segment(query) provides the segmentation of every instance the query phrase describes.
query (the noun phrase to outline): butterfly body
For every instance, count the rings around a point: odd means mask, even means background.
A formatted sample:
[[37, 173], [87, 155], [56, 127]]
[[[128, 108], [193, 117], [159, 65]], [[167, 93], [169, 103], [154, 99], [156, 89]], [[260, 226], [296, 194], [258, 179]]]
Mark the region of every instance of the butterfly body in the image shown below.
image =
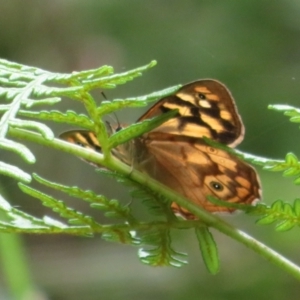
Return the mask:
[[[235, 209], [215, 205], [207, 200], [207, 196], [213, 196], [228, 202], [237, 203], [253, 204], [261, 198], [259, 179], [254, 169], [249, 165], [225, 150], [210, 146], [202, 137], [207, 137], [224, 144], [233, 147], [240, 143], [244, 135], [244, 128], [233, 99], [230, 93], [224, 85], [214, 80], [200, 80], [183, 86], [176, 94], [161, 99], [144, 114], [138, 121], [142, 121], [162, 114], [174, 109], [178, 109], [178, 114], [153, 130], [113, 150], [113, 154], [128, 165], [132, 165], [137, 169], [147, 174], [210, 212], [231, 211]], [[63, 133], [60, 137], [72, 143], [77, 143], [94, 151], [102, 151], [94, 133], [82, 130]], [[195, 217], [191, 213], [180, 207], [176, 203], [172, 203], [173, 210], [187, 218], [192, 219]]]

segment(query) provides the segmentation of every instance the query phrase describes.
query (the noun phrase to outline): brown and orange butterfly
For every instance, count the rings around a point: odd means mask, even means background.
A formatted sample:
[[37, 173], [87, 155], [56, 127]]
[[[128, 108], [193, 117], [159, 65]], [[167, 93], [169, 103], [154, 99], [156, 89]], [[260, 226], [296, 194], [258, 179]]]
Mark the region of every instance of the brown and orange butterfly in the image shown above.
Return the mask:
[[[206, 137], [229, 146], [234, 147], [240, 143], [244, 136], [244, 128], [233, 99], [228, 89], [218, 81], [209, 79], [196, 81], [185, 85], [174, 94], [161, 99], [140, 118], [138, 122], [161, 115], [173, 109], [178, 109], [177, 115], [151, 131], [132, 141], [123, 146], [118, 146], [112, 153], [128, 165], [133, 163], [136, 168], [188, 198], [193, 202], [211, 212], [232, 211], [235, 209], [215, 205], [206, 199], [210, 195], [231, 203], [255, 204], [261, 197], [259, 178], [252, 167], [235, 156], [225, 151], [207, 144], [202, 137]], [[60, 137], [65, 140], [94, 150], [101, 149], [93, 132], [80, 130], [64, 132]], [[195, 218], [192, 214], [173, 202], [172, 207], [174, 211], [189, 219]]]

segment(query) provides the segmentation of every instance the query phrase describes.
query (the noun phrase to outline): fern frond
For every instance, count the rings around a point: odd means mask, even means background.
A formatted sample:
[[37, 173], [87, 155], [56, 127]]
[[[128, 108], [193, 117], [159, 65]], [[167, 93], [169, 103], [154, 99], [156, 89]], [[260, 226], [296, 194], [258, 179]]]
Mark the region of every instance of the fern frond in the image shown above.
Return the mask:
[[166, 216], [168, 220], [172, 221], [177, 220], [170, 206], [170, 202], [159, 194], [155, 193], [151, 190], [140, 184], [129, 177], [125, 176], [121, 174], [104, 169], [98, 169], [97, 172], [115, 179], [120, 183], [131, 188], [129, 192], [133, 199], [137, 199], [143, 203], [148, 208], [148, 212], [154, 215], [161, 216]]
[[220, 268], [220, 263], [219, 259], [217, 246], [215, 241], [207, 226], [203, 225], [205, 226], [199, 226], [195, 228], [195, 231], [196, 235], [199, 245], [203, 260], [209, 272], [214, 275], [214, 274], [219, 273], [218, 272]]
[[300, 163], [297, 157], [294, 153], [287, 153], [284, 161], [272, 161], [266, 162], [264, 166], [263, 165], [263, 169], [270, 171], [278, 172], [282, 172], [283, 170], [283, 176], [286, 177], [292, 177], [296, 176], [296, 179], [294, 179], [294, 184], [300, 184]]
[[177, 91], [177, 90], [182, 86], [179, 85], [165, 89], [161, 91], [155, 92], [148, 95], [141, 96], [132, 98], [122, 99], [115, 99], [111, 101], [102, 101], [101, 105], [97, 108], [97, 112], [99, 117], [103, 116], [124, 108], [135, 107], [140, 107], [145, 106], [154, 101], [161, 98], [169, 95]]
[[[111, 88], [115, 88], [117, 85], [124, 84], [142, 75], [142, 73], [155, 66], [158, 63], [154, 60], [149, 63], [149, 64], [120, 74], [110, 75], [112, 72], [107, 77], [103, 76], [103, 73], [98, 74], [96, 73], [92, 76], [82, 72], [76, 74], [76, 79], [78, 79], [80, 83], [84, 86], [85, 90], [91, 90], [97, 88], [104, 88], [108, 89]], [[70, 79], [75, 79], [75, 76]]]
[[253, 211], [254, 214], [260, 214], [264, 215], [258, 219], [257, 224], [264, 225], [272, 224], [273, 223], [277, 223], [275, 226], [276, 231], [285, 231], [289, 230], [298, 225], [300, 225], [300, 198], [295, 199], [293, 204], [288, 203], [281, 200], [275, 201], [270, 207], [260, 204], [257, 207], [257, 211]]
[[23, 232], [28, 230], [32, 233], [39, 233], [42, 231], [49, 232], [47, 233], [62, 232], [66, 227], [66, 225], [58, 221], [51, 220], [51, 218], [47, 218], [41, 219], [34, 217], [24, 212], [13, 207], [0, 195], [0, 211], [6, 215], [6, 221], [0, 221], [0, 228], [2, 232], [10, 233]]
[[55, 199], [55, 198], [30, 187], [19, 182], [20, 189], [25, 193], [35, 198], [40, 200], [44, 206], [51, 208], [54, 212], [58, 213], [61, 217], [66, 219], [72, 224], [88, 226], [92, 228], [97, 228], [102, 226], [94, 220], [91, 216], [86, 215], [71, 208], [66, 205], [63, 201]]
[[69, 110], [68, 110], [64, 113], [61, 112], [56, 110], [46, 111], [38, 111], [40, 112], [30, 111], [20, 110], [18, 114], [20, 116], [29, 118], [33, 118], [45, 121], [54, 121], [58, 123], [62, 123], [71, 125], [83, 128], [90, 130], [93, 130], [94, 123], [85, 115], [83, 114], [79, 114], [73, 111]]
[[69, 195], [70, 196], [78, 198], [90, 203], [90, 207], [104, 211], [105, 211], [105, 216], [112, 218], [121, 218], [125, 221], [131, 224], [137, 223], [137, 221], [131, 213], [130, 209], [127, 205], [123, 206], [115, 199], [109, 199], [102, 195], [96, 195], [93, 191], [89, 190], [83, 190], [77, 187], [70, 187], [52, 182], [49, 181], [41, 177], [36, 174], [33, 174], [33, 178], [40, 183], [46, 186], [60, 191]]
[[288, 203], [281, 200], [277, 200], [269, 206], [265, 204], [261, 203], [256, 204], [255, 206], [243, 204], [231, 203], [212, 197], [207, 197], [208, 200], [216, 205], [235, 209], [242, 210], [251, 215], [260, 216], [260, 217], [256, 223], [261, 225], [265, 225], [270, 224], [277, 222], [278, 224], [274, 227], [278, 231], [285, 231], [290, 229], [297, 225], [300, 225], [300, 199], [295, 199], [293, 204]]
[[300, 109], [298, 108], [287, 105], [269, 105], [268, 107], [269, 109], [281, 112], [283, 112], [285, 116], [291, 117], [290, 118], [290, 122], [295, 123], [300, 123]]
[[172, 248], [171, 243], [170, 230], [159, 230], [161, 231], [150, 232], [144, 233], [141, 238], [141, 243], [148, 245], [154, 245], [153, 247], [145, 249], [146, 248], [141, 248], [138, 253], [140, 260], [144, 263], [148, 265], [155, 266], [167, 266], [180, 267], [187, 264], [186, 258], [186, 254], [175, 250]]
[[145, 120], [142, 122], [135, 123], [117, 132], [110, 136], [108, 140], [109, 148], [114, 148], [121, 144], [125, 143], [134, 138], [141, 136], [143, 133], [148, 132], [153, 129], [175, 116], [177, 113], [176, 109], [166, 113], [161, 116], [158, 116], [148, 120]]
[[110, 242], [116, 242], [124, 244], [130, 244], [134, 246], [139, 245], [140, 245], [140, 240], [134, 236], [130, 230], [120, 230], [116, 229], [108, 232], [103, 233], [102, 235], [102, 239], [103, 239]]

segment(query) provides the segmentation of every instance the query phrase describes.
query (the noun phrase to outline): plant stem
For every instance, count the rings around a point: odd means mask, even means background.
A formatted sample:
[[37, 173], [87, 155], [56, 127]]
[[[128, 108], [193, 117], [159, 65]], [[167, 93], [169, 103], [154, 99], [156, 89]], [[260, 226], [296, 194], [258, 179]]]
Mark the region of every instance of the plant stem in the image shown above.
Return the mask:
[[0, 249], [2, 261], [2, 265], [12, 299], [26, 299], [29, 295], [33, 295], [35, 290], [25, 255], [24, 254], [24, 248], [22, 244], [21, 236], [14, 234], [0, 234]]

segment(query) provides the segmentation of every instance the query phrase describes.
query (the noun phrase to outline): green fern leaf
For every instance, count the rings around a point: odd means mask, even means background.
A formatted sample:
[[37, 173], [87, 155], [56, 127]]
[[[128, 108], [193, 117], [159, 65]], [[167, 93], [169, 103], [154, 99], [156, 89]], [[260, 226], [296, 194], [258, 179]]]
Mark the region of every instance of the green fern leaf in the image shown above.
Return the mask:
[[171, 239], [169, 230], [160, 230], [152, 233], [143, 235], [141, 241], [143, 243], [150, 244], [155, 244], [155, 246], [149, 249], [141, 248], [138, 253], [140, 260], [144, 263], [148, 265], [155, 266], [169, 266], [180, 267], [186, 264], [187, 262], [185, 259], [187, 254], [179, 252], [174, 250], [171, 246]]
[[220, 268], [220, 263], [219, 259], [217, 246], [213, 237], [208, 228], [208, 227], [204, 226], [200, 226], [195, 228], [195, 230], [199, 245], [200, 250], [202, 254], [202, 257], [207, 269], [212, 275], [217, 274]]

